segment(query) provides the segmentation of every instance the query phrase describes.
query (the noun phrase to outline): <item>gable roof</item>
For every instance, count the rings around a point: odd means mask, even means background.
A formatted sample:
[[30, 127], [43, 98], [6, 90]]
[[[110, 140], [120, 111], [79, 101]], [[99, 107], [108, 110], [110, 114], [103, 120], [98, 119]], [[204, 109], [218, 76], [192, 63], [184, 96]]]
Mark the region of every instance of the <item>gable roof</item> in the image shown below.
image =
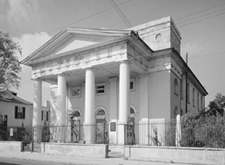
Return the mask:
[[11, 98], [4, 97], [0, 97], [0, 101], [12, 103], [15, 103], [29, 105], [34, 105], [32, 103], [23, 99], [19, 97], [14, 94], [16, 92], [8, 91], [7, 92], [7, 93], [10, 92], [12, 93]]
[[117, 39], [123, 37], [128, 36], [133, 32], [130, 30], [119, 30], [105, 29], [101, 29], [83, 28], [66, 28], [57, 34], [39, 48], [30, 55], [20, 62], [23, 64], [27, 64], [31, 61], [41, 56], [50, 49], [57, 46], [57, 44], [58, 44], [63, 41], [68, 40], [68, 38], [72, 36], [76, 38], [76, 37], [81, 36], [88, 38], [90, 40], [95, 40], [97, 44], [108, 40]]

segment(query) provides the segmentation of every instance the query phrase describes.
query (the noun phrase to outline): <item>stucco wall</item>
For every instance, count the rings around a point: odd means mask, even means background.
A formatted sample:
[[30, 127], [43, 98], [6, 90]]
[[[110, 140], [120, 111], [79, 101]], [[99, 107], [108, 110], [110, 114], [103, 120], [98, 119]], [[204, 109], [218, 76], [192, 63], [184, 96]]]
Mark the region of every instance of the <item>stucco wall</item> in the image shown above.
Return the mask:
[[217, 165], [224, 165], [225, 163], [225, 150], [223, 149], [202, 148], [195, 148], [175, 147], [161, 147], [141, 146], [126, 146], [125, 149], [125, 157], [129, 159], [136, 160], [154, 161], [167, 162], [172, 163], [170, 162], [177, 163], [189, 163], [198, 164]]
[[170, 85], [170, 76], [169, 71], [165, 70], [167, 71], [162, 71], [150, 73], [149, 78], [149, 118], [153, 119], [154, 118], [164, 118], [168, 121], [170, 118], [170, 90], [171, 92]]
[[22, 151], [22, 144], [21, 142], [7, 141], [0, 141], [0, 152], [6, 152], [13, 153], [11, 152], [16, 153], [14, 152], [18, 153]]
[[[24, 124], [24, 126], [32, 126], [32, 119], [33, 113], [32, 106], [30, 105], [26, 105], [22, 104], [12, 103], [0, 101], [0, 111], [2, 115], [8, 115], [8, 120], [7, 125], [10, 127], [21, 127], [22, 125], [22, 121]], [[26, 108], [25, 113], [25, 119], [16, 119], [15, 116], [15, 106], [21, 107], [25, 107]]]
[[75, 144], [51, 143], [42, 143], [41, 148], [42, 153], [48, 154], [59, 155], [64, 155], [78, 157], [104, 158], [108, 157], [108, 145], [99, 145], [101, 144], [95, 145], [87, 145]]

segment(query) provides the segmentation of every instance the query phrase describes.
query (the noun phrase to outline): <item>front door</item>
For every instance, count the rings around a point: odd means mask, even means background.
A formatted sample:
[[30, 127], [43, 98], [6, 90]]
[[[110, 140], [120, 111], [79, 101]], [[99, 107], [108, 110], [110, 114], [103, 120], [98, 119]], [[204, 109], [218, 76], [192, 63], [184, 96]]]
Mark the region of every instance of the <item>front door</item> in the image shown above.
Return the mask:
[[80, 120], [71, 120], [71, 141], [74, 142], [78, 142], [80, 139]]
[[99, 143], [104, 143], [104, 139], [105, 125], [105, 119], [97, 119], [97, 126], [96, 131], [97, 129], [96, 136], [96, 142]]
[[127, 131], [127, 144], [130, 145], [134, 145], [135, 143], [135, 118], [134, 117], [130, 117], [128, 118]]

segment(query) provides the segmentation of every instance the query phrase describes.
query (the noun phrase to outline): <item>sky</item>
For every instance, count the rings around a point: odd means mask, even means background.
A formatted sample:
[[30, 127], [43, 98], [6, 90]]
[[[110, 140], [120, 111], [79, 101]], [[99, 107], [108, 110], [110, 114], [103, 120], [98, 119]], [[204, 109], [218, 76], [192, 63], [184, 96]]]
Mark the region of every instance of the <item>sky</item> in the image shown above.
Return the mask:
[[[225, 0], [114, 0], [115, 3], [132, 26], [138, 25], [168, 16], [172, 17], [182, 37], [181, 44], [181, 56], [185, 59], [186, 52], [188, 55], [188, 65], [192, 70], [206, 89], [209, 94], [206, 98], [206, 105], [215, 98], [216, 93], [221, 93], [225, 96], [225, 17]], [[0, 31], [9, 33], [11, 38], [22, 47], [22, 56], [19, 56], [20, 61], [29, 55], [56, 34], [67, 27], [100, 28], [125, 29], [130, 27], [123, 20], [112, 4], [111, 0], [0, 0]], [[22, 65], [22, 70], [20, 74], [21, 80], [20, 89], [13, 89], [23, 99], [33, 102], [33, 82], [31, 79], [31, 68], [26, 66]], [[43, 83], [42, 90], [42, 94], [43, 106], [49, 100], [50, 94], [49, 83]]]

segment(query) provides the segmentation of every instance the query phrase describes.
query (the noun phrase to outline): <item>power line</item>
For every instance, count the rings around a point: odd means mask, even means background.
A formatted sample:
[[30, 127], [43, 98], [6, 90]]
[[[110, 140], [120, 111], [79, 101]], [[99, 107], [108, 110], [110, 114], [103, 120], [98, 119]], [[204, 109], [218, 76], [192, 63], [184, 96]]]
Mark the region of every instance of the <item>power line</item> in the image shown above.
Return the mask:
[[132, 28], [132, 26], [126, 17], [123, 13], [118, 7], [114, 1], [115, 0], [110, 0], [110, 3], [113, 5], [117, 12], [127, 25], [129, 28]]
[[[130, 18], [130, 20], [136, 19], [144, 15], [146, 15], [150, 13], [159, 11], [163, 9], [171, 6], [179, 3], [184, 1], [186, 0], [181, 0], [178, 2], [172, 3], [163, 7], [157, 9], [152, 11], [150, 11], [144, 14], [139, 15], [136, 17]], [[110, 27], [113, 27], [122, 23], [123, 23], [123, 21], [118, 23], [108, 26]]]
[[[10, 32], [1, 26], [0, 27], [8, 33], [15, 37], [17, 36], [11, 32]], [[26, 42], [25, 41], [26, 44], [34, 49], [38, 49], [36, 48], [35, 48]]]
[[223, 11], [225, 11], [225, 10], [223, 7], [222, 9], [214, 11], [214, 12], [203, 14], [205, 15], [200, 15], [196, 17], [192, 18], [191, 18], [188, 20], [186, 20], [176, 23], [178, 25], [186, 22], [191, 21], [194, 19], [200, 18], [205, 16], [217, 13], [218, 15], [218, 12]]
[[210, 56], [223, 54], [224, 53], [225, 55], [225, 51], [221, 52], [213, 53], [208, 54], [200, 55], [190, 57], [190, 58], [194, 58], [205, 57]]
[[224, 5], [225, 5], [225, 3], [224, 3], [217, 5], [203, 10], [190, 14], [176, 19], [177, 20], [178, 20], [188, 17], [198, 14], [198, 13], [202, 13], [202, 12], [210, 10], [214, 8], [220, 7]]
[[193, 22], [190, 22], [186, 24], [179, 25], [177, 26], [181, 27], [189, 25], [203, 21], [211, 18], [219, 16], [225, 14], [225, 12], [222, 13], [221, 13], [208, 17], [207, 17], [203, 19], [198, 20]]
[[[46, 31], [46, 33], [50, 33], [56, 31], [60, 29], [65, 28], [75, 23], [77, 23], [85, 20], [95, 16], [101, 14], [114, 8], [115, 7], [110, 7], [112, 8], [108, 8], [99, 12], [93, 14], [88, 16], [72, 22], [68, 24], [62, 26], [55, 29], [49, 30], [51, 31]], [[21, 43], [35, 39], [40, 37], [43, 35], [39, 35], [39, 36], [32, 38], [29, 39], [22, 42]], [[117, 5], [117, 6], [121, 6], [122, 5], [130, 2], [131, 1], [133, 0], [129, 0], [127, 1], [126, 1]]]

